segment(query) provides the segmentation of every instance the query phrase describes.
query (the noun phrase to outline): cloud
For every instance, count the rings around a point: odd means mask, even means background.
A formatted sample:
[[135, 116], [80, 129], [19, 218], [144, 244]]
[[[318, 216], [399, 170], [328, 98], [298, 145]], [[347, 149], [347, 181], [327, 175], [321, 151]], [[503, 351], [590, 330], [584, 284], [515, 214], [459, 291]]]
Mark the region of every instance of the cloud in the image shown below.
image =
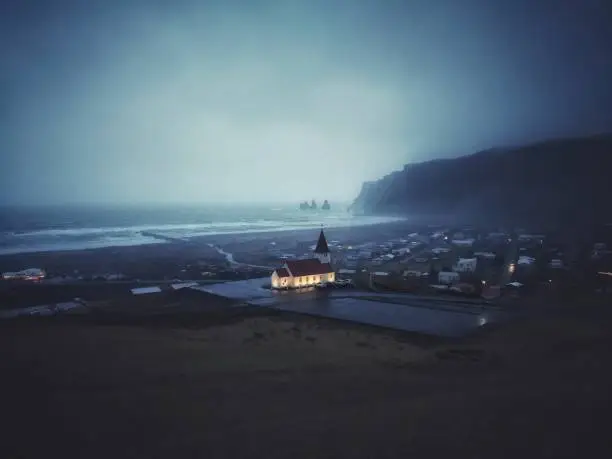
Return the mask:
[[[352, 200], [363, 181], [378, 178], [410, 161], [468, 153], [475, 149], [524, 141], [528, 137], [609, 125], [609, 87], [597, 82], [611, 69], [600, 63], [595, 71], [589, 59], [567, 70], [552, 47], [564, 27], [554, 27], [536, 47], [541, 11], [537, 9], [527, 18], [516, 5], [499, 10], [477, 1], [430, 4], [395, 2], [243, 2], [240, 9], [228, 2], [180, 2], [164, 9], [149, 2], [107, 2], [71, 10], [55, 5], [39, 15], [33, 10], [0, 28], [2, 126], [0, 144], [7, 156], [2, 163], [3, 196], [12, 200], [196, 201], [209, 199], [233, 201], [321, 198]], [[576, 50], [589, 40], [574, 39]]]

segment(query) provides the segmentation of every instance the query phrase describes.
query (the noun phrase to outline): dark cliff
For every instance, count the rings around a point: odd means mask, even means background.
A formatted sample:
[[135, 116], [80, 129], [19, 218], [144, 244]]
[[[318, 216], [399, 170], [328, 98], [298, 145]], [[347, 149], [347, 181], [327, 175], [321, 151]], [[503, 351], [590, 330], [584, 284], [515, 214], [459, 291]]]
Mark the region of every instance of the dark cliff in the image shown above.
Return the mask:
[[536, 223], [559, 224], [575, 222], [579, 219], [592, 220], [612, 219], [612, 134], [595, 137], [555, 140], [514, 148], [488, 150], [462, 157], [407, 165], [377, 181], [364, 183], [361, 192], [351, 207], [352, 212], [362, 214], [399, 214], [420, 217], [461, 220], [486, 223]]

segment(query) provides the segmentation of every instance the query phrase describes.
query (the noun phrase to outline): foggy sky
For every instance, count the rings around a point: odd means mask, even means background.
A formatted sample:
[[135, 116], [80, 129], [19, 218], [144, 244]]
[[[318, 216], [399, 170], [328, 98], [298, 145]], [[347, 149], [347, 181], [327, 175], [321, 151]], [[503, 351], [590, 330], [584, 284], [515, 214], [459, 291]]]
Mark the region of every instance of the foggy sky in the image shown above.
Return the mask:
[[433, 0], [415, 1], [308, 0], [187, 2], [122, 1], [41, 1], [2, 2], [0, 21], [0, 203], [119, 202], [193, 202], [335, 200], [353, 200], [364, 180], [376, 179], [409, 162], [466, 154], [481, 149], [553, 137], [612, 131], [611, 15], [606, 0], [546, 1]]

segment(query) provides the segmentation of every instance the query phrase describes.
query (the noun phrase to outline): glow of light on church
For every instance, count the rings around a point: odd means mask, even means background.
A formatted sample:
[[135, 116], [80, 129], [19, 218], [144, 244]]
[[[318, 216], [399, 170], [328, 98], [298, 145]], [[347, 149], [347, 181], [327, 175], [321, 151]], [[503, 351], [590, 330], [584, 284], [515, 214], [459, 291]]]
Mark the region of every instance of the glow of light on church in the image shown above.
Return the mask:
[[271, 276], [271, 284], [272, 288], [301, 288], [315, 285], [320, 283], [335, 282], [335, 273], [331, 264], [331, 259], [329, 249], [323, 231], [321, 231], [314, 253], [314, 257], [309, 259], [289, 261], [285, 262], [281, 268], [275, 270]]

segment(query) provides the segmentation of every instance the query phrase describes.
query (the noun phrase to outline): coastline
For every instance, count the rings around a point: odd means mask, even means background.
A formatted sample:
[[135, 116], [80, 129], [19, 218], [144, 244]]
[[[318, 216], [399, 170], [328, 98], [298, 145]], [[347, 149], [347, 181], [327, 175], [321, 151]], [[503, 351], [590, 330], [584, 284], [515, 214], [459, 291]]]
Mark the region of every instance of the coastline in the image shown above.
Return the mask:
[[[225, 264], [226, 258], [217, 251], [214, 246], [233, 254], [236, 262], [247, 264], [251, 261], [243, 259], [251, 254], [260, 254], [269, 249], [274, 242], [274, 248], [289, 250], [297, 245], [308, 246], [315, 243], [320, 229], [316, 228], [294, 230], [283, 230], [254, 233], [241, 233], [198, 236], [185, 241], [163, 242], [126, 246], [114, 246], [86, 249], [32, 252], [0, 255], [0, 272], [15, 271], [32, 267], [39, 267], [48, 271], [76, 274], [83, 273], [118, 272], [138, 265], [155, 264], [167, 264], [168, 266], [187, 265], [198, 263]], [[403, 234], [415, 226], [407, 220], [342, 227], [323, 228], [329, 241], [337, 240], [343, 243], [355, 243], [368, 240], [378, 240]]]
[[[229, 208], [226, 215], [205, 214], [183, 215], [178, 211], [173, 215], [142, 215], [146, 220], [124, 215], [100, 215], [93, 219], [71, 213], [58, 216], [32, 215], [27, 218], [19, 215], [7, 215], [5, 219], [9, 224], [0, 225], [0, 256], [42, 252], [58, 252], [123, 246], [148, 245], [176, 241], [184, 242], [206, 238], [240, 237], [247, 235], [262, 237], [282, 231], [298, 231], [319, 228], [322, 224], [326, 228], [342, 228], [394, 222], [402, 219], [395, 216], [355, 216], [350, 214], [338, 213], [268, 212], [263, 211], [258, 216], [251, 213], [237, 213]], [[17, 222], [23, 220], [21, 228], [15, 223], [11, 224], [11, 219]], [[44, 221], [44, 225], [27, 222]], [[0, 215], [0, 221], [5, 216]]]

